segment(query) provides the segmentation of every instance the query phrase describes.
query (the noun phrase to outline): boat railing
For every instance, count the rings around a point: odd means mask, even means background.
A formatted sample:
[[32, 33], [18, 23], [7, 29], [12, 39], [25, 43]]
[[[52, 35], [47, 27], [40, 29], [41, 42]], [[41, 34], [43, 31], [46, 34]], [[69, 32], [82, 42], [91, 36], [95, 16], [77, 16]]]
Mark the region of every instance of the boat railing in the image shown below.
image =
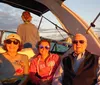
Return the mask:
[[[40, 28], [40, 26], [42, 22], [43, 18], [45, 19], [55, 26], [56, 29], [59, 29], [66, 33], [67, 35], [72, 36], [74, 35], [70, 33], [65, 30], [53, 22], [47, 18], [43, 16], [42, 16], [39, 23], [38, 28], [39, 30]], [[61, 34], [60, 31], [59, 33]]]

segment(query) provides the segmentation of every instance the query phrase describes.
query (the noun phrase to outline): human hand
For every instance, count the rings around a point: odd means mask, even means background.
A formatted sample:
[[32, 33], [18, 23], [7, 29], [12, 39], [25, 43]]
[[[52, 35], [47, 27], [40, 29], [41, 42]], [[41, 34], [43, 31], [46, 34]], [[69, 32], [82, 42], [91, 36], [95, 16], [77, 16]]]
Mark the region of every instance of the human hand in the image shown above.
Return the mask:
[[50, 85], [50, 81], [48, 80], [42, 80], [41, 82], [40, 80], [40, 85]]

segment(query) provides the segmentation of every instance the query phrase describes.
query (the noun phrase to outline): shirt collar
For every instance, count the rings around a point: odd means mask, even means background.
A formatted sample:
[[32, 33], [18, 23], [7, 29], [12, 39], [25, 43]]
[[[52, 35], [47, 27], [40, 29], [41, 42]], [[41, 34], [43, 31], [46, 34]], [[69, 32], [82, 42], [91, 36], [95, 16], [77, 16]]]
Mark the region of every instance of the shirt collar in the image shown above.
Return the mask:
[[85, 51], [79, 54], [76, 54], [74, 51], [73, 56], [74, 58], [78, 58], [80, 55], [82, 59], [83, 58], [85, 53]]

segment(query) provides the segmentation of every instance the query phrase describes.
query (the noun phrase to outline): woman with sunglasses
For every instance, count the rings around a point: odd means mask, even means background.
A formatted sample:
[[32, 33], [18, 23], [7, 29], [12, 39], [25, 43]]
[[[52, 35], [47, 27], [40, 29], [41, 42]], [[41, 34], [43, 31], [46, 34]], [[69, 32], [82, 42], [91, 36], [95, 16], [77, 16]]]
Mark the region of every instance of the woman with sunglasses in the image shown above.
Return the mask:
[[29, 67], [28, 58], [27, 56], [22, 54], [18, 54], [18, 51], [20, 51], [22, 47], [21, 40], [19, 36], [20, 35], [15, 34], [12, 34], [8, 35], [6, 39], [4, 40], [4, 44], [3, 48], [7, 51], [4, 53], [0, 54], [0, 81], [3, 83], [1, 84], [0, 85], [25, 85], [26, 80], [28, 77], [28, 73]]
[[46, 40], [41, 40], [38, 44], [38, 46], [39, 54], [35, 56], [37, 57], [33, 58], [33, 60], [32, 60], [30, 65], [29, 72], [30, 77], [33, 84], [31, 85], [51, 85], [52, 79], [55, 72], [60, 62], [60, 57], [56, 54], [54, 54], [50, 53], [50, 42]]

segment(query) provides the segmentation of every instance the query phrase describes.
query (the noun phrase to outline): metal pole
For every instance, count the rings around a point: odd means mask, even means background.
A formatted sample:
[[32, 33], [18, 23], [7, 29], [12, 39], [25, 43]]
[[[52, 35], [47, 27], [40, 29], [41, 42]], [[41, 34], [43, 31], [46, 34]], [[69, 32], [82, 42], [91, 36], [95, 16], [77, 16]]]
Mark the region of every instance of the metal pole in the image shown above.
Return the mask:
[[38, 26], [38, 30], [39, 30], [43, 17], [44, 16], [42, 16]]
[[89, 29], [94, 26], [96, 26], [94, 24], [97, 19], [100, 15], [100, 11], [99, 13], [90, 25], [86, 32], [87, 34], [89, 30]]
[[44, 18], [56, 26], [60, 29], [65, 32], [69, 35], [73, 36], [74, 35], [66, 31], [60, 27], [56, 24], [51, 21], [45, 17], [43, 15], [43, 19]]

